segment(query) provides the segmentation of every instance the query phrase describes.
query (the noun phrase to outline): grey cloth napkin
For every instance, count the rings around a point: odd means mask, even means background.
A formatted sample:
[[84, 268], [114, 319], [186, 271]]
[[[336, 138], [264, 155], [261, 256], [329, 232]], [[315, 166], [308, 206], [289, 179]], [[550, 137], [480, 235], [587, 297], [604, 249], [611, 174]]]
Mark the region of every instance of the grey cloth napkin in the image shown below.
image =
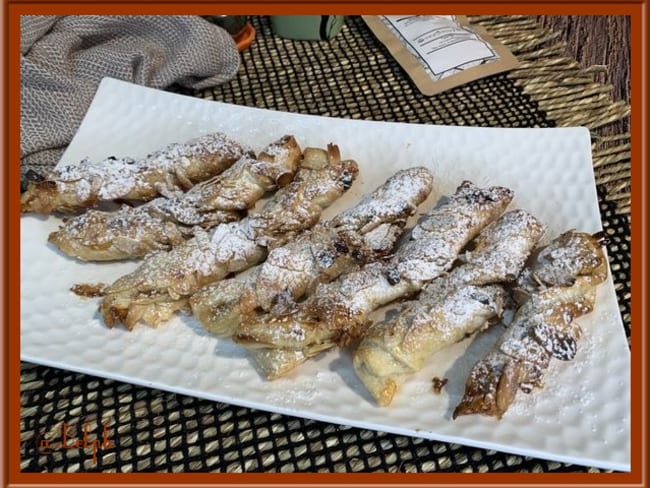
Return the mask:
[[31, 169], [39, 172], [56, 164], [81, 123], [102, 78], [111, 77], [155, 88], [165, 88], [175, 84], [190, 88], [199, 89], [223, 83], [234, 77], [239, 67], [240, 57], [232, 38], [225, 30], [197, 16], [21, 16], [21, 176]]

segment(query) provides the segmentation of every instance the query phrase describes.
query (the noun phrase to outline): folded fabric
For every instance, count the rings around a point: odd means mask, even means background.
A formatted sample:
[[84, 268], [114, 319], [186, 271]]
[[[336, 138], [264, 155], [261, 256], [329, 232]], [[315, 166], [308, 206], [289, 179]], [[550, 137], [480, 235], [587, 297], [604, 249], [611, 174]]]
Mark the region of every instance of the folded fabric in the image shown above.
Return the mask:
[[234, 77], [239, 67], [240, 59], [234, 41], [226, 31], [198, 16], [21, 16], [21, 175], [31, 169], [41, 171], [56, 164], [81, 123], [102, 78], [111, 77], [155, 88], [166, 88], [176, 84], [188, 88], [199, 89], [223, 83]]

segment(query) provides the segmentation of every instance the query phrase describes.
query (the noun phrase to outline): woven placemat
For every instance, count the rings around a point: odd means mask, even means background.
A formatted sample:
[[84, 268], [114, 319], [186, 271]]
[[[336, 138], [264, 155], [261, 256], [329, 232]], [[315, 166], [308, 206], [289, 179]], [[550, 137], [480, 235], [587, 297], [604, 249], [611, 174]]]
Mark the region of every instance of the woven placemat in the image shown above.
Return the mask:
[[[80, 472], [85, 471], [124, 472], [433, 472], [482, 472], [491, 471], [552, 472], [600, 472], [596, 469], [558, 463], [486, 450], [306, 420], [208, 401], [81, 374], [25, 363], [21, 365], [21, 411], [22, 471]], [[595, 167], [603, 226], [610, 237], [609, 256], [626, 333], [630, 338], [629, 227], [629, 136], [599, 137], [598, 128], [628, 115], [629, 107], [609, 101], [607, 88], [593, 82], [593, 70], [584, 70], [566, 56], [554, 34], [542, 28], [531, 18], [475, 17], [525, 61], [518, 71], [477, 81], [434, 97], [422, 97], [395, 62], [358, 17], [348, 17], [342, 32], [331, 43], [305, 43], [288, 41], [272, 36], [267, 18], [254, 17], [257, 39], [244, 54], [241, 72], [231, 83], [190, 95], [254, 107], [346, 118], [440, 124], [504, 127], [547, 127], [584, 124], [593, 130]], [[81, 436], [83, 428], [101, 437], [104, 427], [110, 435], [109, 448], [98, 451], [94, 459], [87, 449], [69, 449], [46, 452], [39, 447], [44, 433], [59, 432], [64, 426], [71, 437]]]

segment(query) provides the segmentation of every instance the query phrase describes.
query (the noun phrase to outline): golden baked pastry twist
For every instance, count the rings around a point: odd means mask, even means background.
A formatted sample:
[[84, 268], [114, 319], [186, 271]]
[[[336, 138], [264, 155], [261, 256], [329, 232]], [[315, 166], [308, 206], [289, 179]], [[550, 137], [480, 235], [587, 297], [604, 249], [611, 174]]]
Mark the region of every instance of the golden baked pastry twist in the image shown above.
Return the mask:
[[242, 322], [233, 339], [249, 349], [264, 375], [271, 378], [284, 374], [311, 356], [336, 345], [345, 345], [353, 338], [359, 337], [368, 324], [370, 312], [397, 299], [419, 292], [425, 284], [450, 269], [461, 250], [485, 227], [501, 215], [513, 198], [512, 190], [501, 187], [480, 188], [465, 180], [458, 188], [456, 193], [436, 206], [411, 232], [410, 240], [400, 247], [394, 257], [386, 262], [372, 262], [358, 271], [346, 274], [329, 283], [319, 285], [313, 294], [290, 313], [266, 320]]
[[51, 233], [48, 240], [68, 255], [85, 261], [103, 261], [139, 258], [153, 251], [167, 250], [193, 236], [197, 227], [208, 229], [222, 223], [237, 221], [242, 218], [241, 211], [250, 208], [266, 193], [291, 182], [298, 167], [301, 155], [300, 147], [293, 136], [286, 136], [271, 144], [255, 158], [247, 154], [243, 156], [232, 166], [217, 176], [193, 186], [188, 192], [154, 199], [142, 205], [135, 207], [124, 205], [116, 212], [92, 210], [66, 220], [58, 231]]
[[404, 304], [397, 313], [367, 329], [353, 355], [353, 364], [355, 371], [368, 390], [380, 405], [385, 406], [391, 402], [398, 388], [408, 376], [420, 370], [435, 352], [459, 341], [485, 327], [492, 321], [500, 316], [505, 306], [506, 294], [500, 284], [514, 281], [521, 271], [528, 257], [543, 234], [544, 226], [533, 216], [521, 210], [513, 210], [503, 215], [474, 239], [470, 245], [473, 249], [465, 253], [460, 264], [448, 274], [437, 278], [425, 287], [417, 299]]
[[105, 295], [100, 305], [100, 312], [109, 328], [120, 322], [130, 329], [140, 320], [152, 325], [157, 325], [171, 317], [177, 310], [186, 308], [189, 297], [203, 286], [223, 278], [232, 273], [244, 270], [260, 262], [266, 257], [267, 249], [286, 243], [317, 222], [323, 210], [349, 189], [358, 174], [358, 166], [353, 160], [340, 161], [337, 147], [331, 145], [328, 151], [306, 150], [304, 160], [296, 177], [291, 184], [277, 191], [259, 212], [253, 213], [241, 221], [221, 224], [207, 232], [198, 230], [194, 237], [167, 252], [160, 252], [146, 258], [140, 267], [131, 273], [122, 277], [103, 290]]
[[399, 171], [355, 206], [305, 232], [296, 240], [272, 250], [265, 261], [252, 277], [236, 277], [210, 285], [196, 293], [190, 300], [193, 312], [207, 329], [219, 335], [231, 335], [238, 325], [243, 315], [257, 315], [271, 312], [282, 313], [293, 306], [297, 300], [312, 293], [318, 284], [331, 281], [341, 274], [358, 268], [369, 261], [381, 258], [392, 252], [405, 227], [407, 220], [431, 192], [433, 179], [429, 170], [420, 166]]
[[535, 388], [543, 388], [543, 378], [552, 358], [569, 361], [575, 357], [581, 330], [575, 319], [591, 311], [594, 307], [597, 286], [607, 278], [607, 260], [602, 247], [603, 239], [600, 233], [592, 235], [571, 230], [561, 235], [549, 245], [541, 250], [519, 280], [521, 305], [518, 309], [513, 320], [493, 349], [474, 365], [466, 382], [464, 395], [454, 411], [454, 418], [462, 415], [481, 414], [501, 418], [514, 400], [519, 389], [529, 394]]
[[138, 201], [148, 201], [158, 196], [172, 193], [179, 190], [187, 190], [197, 183], [208, 179], [224, 171], [248, 151], [222, 133], [210, 133], [183, 143], [174, 143], [141, 159], [112, 157], [98, 162], [92, 162], [86, 159], [77, 164], [58, 167], [28, 183], [26, 191], [21, 195], [21, 212], [48, 214], [56, 212], [77, 213], [100, 203], [123, 200]]

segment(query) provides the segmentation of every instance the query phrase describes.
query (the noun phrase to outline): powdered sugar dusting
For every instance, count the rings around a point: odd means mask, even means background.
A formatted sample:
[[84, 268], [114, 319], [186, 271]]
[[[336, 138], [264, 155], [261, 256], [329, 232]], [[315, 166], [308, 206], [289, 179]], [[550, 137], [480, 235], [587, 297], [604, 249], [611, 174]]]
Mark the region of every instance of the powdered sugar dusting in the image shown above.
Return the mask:
[[111, 158], [97, 162], [82, 160], [80, 164], [57, 167], [53, 170], [50, 178], [57, 183], [60, 192], [76, 192], [78, 199], [83, 202], [92, 197], [93, 190], [96, 191], [96, 198], [103, 201], [119, 199], [137, 199], [142, 192], [155, 195], [159, 192], [156, 185], [172, 191], [178, 187], [177, 173], [187, 173], [191, 166], [197, 164], [205, 169], [204, 160], [208, 157], [218, 156], [221, 164], [213, 165], [219, 173], [243, 154], [241, 146], [221, 133], [212, 133], [182, 144], [178, 143], [172, 144], [141, 159], [134, 159], [129, 157]]
[[561, 235], [538, 253], [534, 262], [522, 275], [517, 282], [522, 289], [529, 291], [534, 291], [542, 284], [546, 286], [558, 286], [571, 285], [577, 277], [594, 273], [598, 275], [598, 279], [605, 279], [601, 275], [606, 272], [605, 259], [599, 244], [595, 244], [597, 239], [589, 234], [580, 232], [570, 231]]
[[406, 220], [431, 191], [432, 177], [430, 171], [424, 168], [410, 168], [396, 173], [359, 203], [286, 246], [274, 249], [262, 267], [256, 287], [258, 304], [267, 312], [282, 293], [297, 301], [309, 288], [313, 288], [317, 283], [334, 279], [343, 271], [362, 264], [369, 258], [375, 258], [391, 251], [402, 233]]
[[411, 280], [431, 280], [450, 268], [461, 249], [487, 225], [499, 215], [512, 200], [513, 194], [511, 190], [500, 187], [479, 188], [469, 182], [464, 182], [452, 196], [435, 208], [427, 218], [413, 229], [411, 240], [401, 247], [395, 259], [397, 268], [403, 278]]
[[361, 202], [332, 219], [333, 226], [342, 228], [351, 229], [363, 233], [369, 232], [379, 225], [400, 220], [406, 221], [406, 218], [414, 213], [417, 207], [431, 192], [433, 183], [433, 176], [428, 169], [421, 167], [415, 167], [398, 171], [383, 184], [364, 198]]
[[141, 256], [152, 250], [169, 248], [194, 234], [193, 225], [208, 228], [218, 224], [239, 220], [238, 210], [250, 207], [267, 192], [275, 188], [278, 176], [294, 174], [298, 166], [299, 150], [294, 138], [286, 138], [270, 145], [267, 149], [272, 149], [285, 142], [292, 145], [292, 150], [276, 151], [278, 157], [260, 160], [244, 155], [226, 171], [210, 180], [194, 186], [190, 191], [157, 198], [138, 207], [123, 206], [118, 213], [91, 211], [68, 220], [57, 233], [53, 242], [66, 251], [85, 259], [102, 259], [106, 256], [115, 259]]
[[268, 396], [270, 402], [277, 405], [282, 405], [287, 407], [308, 405], [312, 404], [315, 399], [319, 396], [319, 392], [315, 387], [312, 382], [301, 382], [296, 385], [294, 380], [291, 387], [280, 392], [271, 392]]
[[[569, 286], [556, 285], [548, 287], [531, 281], [532, 272], [525, 274], [524, 284], [531, 294], [518, 310], [512, 323], [490, 353], [475, 365], [467, 383], [465, 395], [459, 408], [465, 413], [489, 412], [493, 415], [499, 415], [507, 409], [512, 399], [503, 398], [499, 409], [487, 399], [488, 392], [495, 391], [502, 378], [505, 365], [509, 365], [520, 370], [513, 385], [526, 392], [543, 387], [545, 373], [551, 364], [551, 357], [556, 357], [565, 361], [571, 360], [575, 356], [580, 329], [573, 319], [592, 310], [595, 298], [595, 286], [607, 277], [599, 271], [603, 267], [604, 253], [598, 241], [587, 234], [569, 232], [562, 235], [540, 252], [531, 267], [536, 270], [544, 269], [548, 276], [558, 277], [553, 264], [562, 268], [562, 273], [571, 268], [573, 276], [564, 274], [562, 278]], [[567, 262], [569, 256], [586, 256], [594, 258], [581, 261], [578, 267]], [[557, 260], [543, 258], [546, 255], [555, 255]], [[488, 375], [484, 374], [486, 367], [494, 372]], [[578, 274], [587, 276], [579, 279]]]
[[[270, 236], [276, 239], [290, 239], [293, 235], [287, 231], [278, 234], [278, 230], [285, 229], [288, 221], [293, 232], [300, 232], [313, 224], [314, 220], [301, 218], [306, 209], [317, 219], [321, 211], [347, 189], [348, 171], [352, 168], [356, 169], [356, 162], [337, 162], [320, 170], [302, 169], [301, 174], [294, 182], [278, 191], [259, 213], [250, 216], [240, 222], [220, 224], [208, 233], [197, 227], [194, 237], [166, 253], [162, 252], [147, 258], [141, 266], [133, 272], [121, 278], [108, 288], [104, 304], [111, 307], [117, 306], [129, 309], [134, 306], [142, 306], [138, 302], [151, 303], [151, 296], [157, 296], [157, 300], [150, 306], [154, 309], [164, 307], [169, 314], [184, 304], [180, 299], [188, 297], [204, 285], [223, 278], [229, 273], [242, 271], [260, 262], [266, 255], [265, 243]], [[314, 203], [312, 196], [313, 192], [325, 189], [325, 195], [320, 194], [320, 199]], [[294, 205], [281, 205], [292, 201]], [[282, 207], [283, 212], [278, 212], [278, 207]]]
[[513, 281], [520, 273], [527, 259], [544, 232], [544, 227], [540, 221], [530, 214], [522, 210], [514, 210], [506, 213], [491, 225], [486, 228], [474, 241], [476, 245], [474, 250], [466, 252], [462, 257], [462, 264], [454, 269], [451, 274], [453, 279], [463, 283], [482, 284]]
[[[317, 317], [331, 329], [350, 332], [366, 322], [370, 313], [378, 308], [410, 293], [419, 291], [425, 282], [436, 277], [444, 266], [451, 266], [456, 255], [469, 239], [504, 210], [512, 198], [512, 190], [496, 187], [482, 191], [467, 181], [460, 186], [456, 195], [435, 209], [412, 233], [412, 240], [400, 249], [395, 257], [387, 263], [370, 263], [360, 271], [347, 274], [330, 283], [319, 285], [314, 294], [301, 305], [297, 315], [303, 314], [307, 317]], [[430, 268], [415, 265], [415, 261], [435, 262], [436, 274], [429, 277]], [[464, 229], [460, 233], [453, 224], [473, 222], [472, 230]], [[414, 278], [404, 272], [403, 263], [408, 263], [406, 270], [412, 269], [415, 273]], [[440, 250], [456, 249], [455, 254], [449, 252], [442, 256]], [[397, 276], [394, 272], [395, 268], [401, 272]], [[450, 263], [438, 264], [445, 259]]]

